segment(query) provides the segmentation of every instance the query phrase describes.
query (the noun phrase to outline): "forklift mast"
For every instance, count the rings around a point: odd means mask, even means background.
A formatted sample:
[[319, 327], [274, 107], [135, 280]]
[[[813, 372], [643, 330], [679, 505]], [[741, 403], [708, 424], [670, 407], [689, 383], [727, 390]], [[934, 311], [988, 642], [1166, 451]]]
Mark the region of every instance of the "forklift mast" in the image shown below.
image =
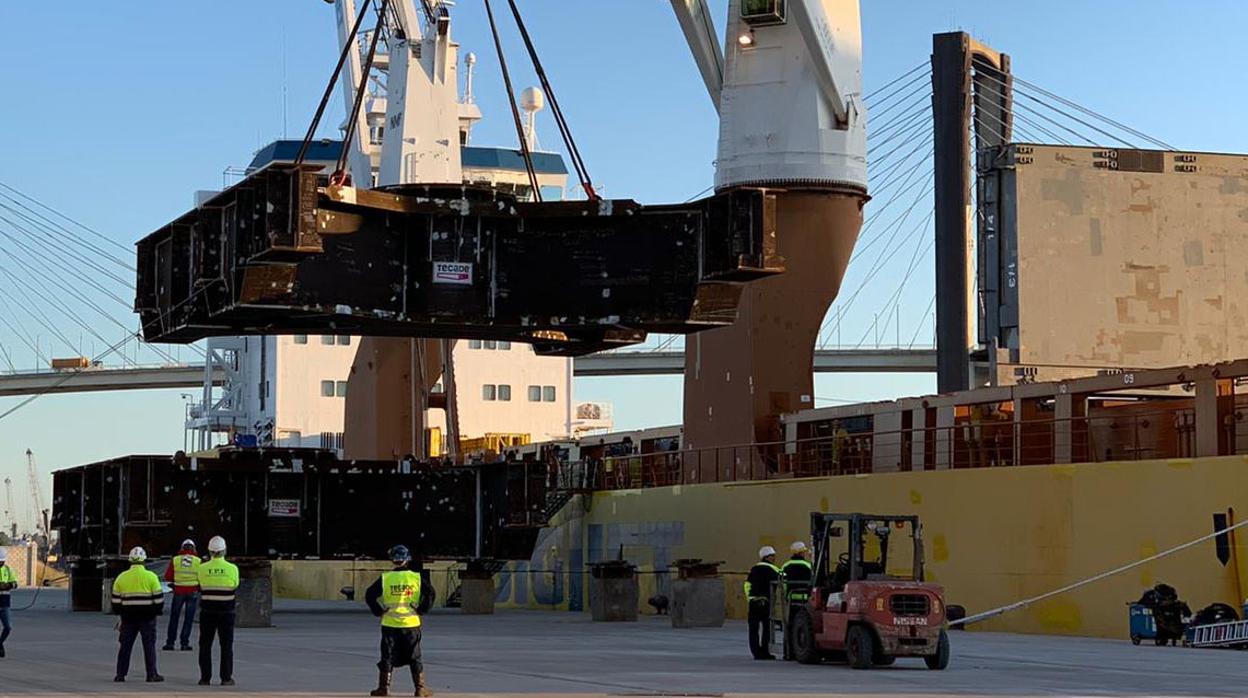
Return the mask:
[[[814, 575], [813, 584], [816, 588], [828, 585], [832, 579], [835, 568], [831, 560], [830, 538], [848, 536], [848, 577], [848, 581], [860, 581], [868, 578], [863, 565], [866, 549], [865, 537], [871, 522], [891, 526], [910, 523], [910, 536], [913, 546], [913, 581], [924, 581], [924, 555], [920, 521], [917, 516], [873, 515], [859, 513], [843, 514], [811, 512], [811, 535], [814, 548]], [[880, 536], [881, 555], [879, 565], [881, 575], [886, 573], [891, 536], [891, 532]]]

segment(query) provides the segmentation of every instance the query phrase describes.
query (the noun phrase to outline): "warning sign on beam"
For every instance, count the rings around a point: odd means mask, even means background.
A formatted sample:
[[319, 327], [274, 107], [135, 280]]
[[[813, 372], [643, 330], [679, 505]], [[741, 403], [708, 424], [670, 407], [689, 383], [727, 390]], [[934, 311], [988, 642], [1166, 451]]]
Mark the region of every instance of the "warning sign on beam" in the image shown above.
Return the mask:
[[433, 283], [443, 284], [472, 285], [472, 263], [450, 262], [435, 262], [433, 264]]

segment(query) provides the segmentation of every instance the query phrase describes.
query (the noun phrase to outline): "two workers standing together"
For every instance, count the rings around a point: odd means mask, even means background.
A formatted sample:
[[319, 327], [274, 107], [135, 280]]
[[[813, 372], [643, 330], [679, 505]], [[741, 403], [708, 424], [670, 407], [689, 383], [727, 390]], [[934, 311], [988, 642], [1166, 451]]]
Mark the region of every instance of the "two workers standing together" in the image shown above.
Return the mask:
[[781, 567], [776, 566], [776, 550], [770, 546], [763, 546], [759, 551], [759, 561], [750, 569], [743, 587], [748, 603], [748, 627], [750, 652], [755, 660], [773, 660], [777, 658], [770, 652], [771, 639], [772, 591], [773, 582], [782, 582], [782, 600], [786, 603], [808, 599], [813, 570], [811, 563], [807, 560], [808, 548], [804, 542], [796, 541], [790, 546], [791, 558]]
[[[172, 650], [180, 619], [184, 621], [181, 634], [181, 650], [190, 651], [189, 639], [197, 604], [201, 608], [199, 661], [201, 686], [210, 685], [212, 676], [212, 645], [215, 638], [219, 639], [221, 650], [220, 677], [222, 686], [233, 686], [233, 640], [239, 572], [237, 566], [225, 560], [226, 542], [218, 536], [211, 539], [208, 548], [210, 559], [206, 562], [199, 562], [193, 541], [184, 541], [181, 551], [171, 561], [165, 577], [174, 583], [174, 596], [165, 650]], [[163, 590], [159, 578], [145, 567], [148, 553], [141, 547], [134, 547], [128, 556], [131, 567], [116, 578], [112, 588], [112, 605], [120, 618], [120, 645], [114, 681], [125, 682], [136, 638], [142, 639], [147, 682], [164, 681], [157, 668], [156, 645], [156, 619], [163, 610]]]

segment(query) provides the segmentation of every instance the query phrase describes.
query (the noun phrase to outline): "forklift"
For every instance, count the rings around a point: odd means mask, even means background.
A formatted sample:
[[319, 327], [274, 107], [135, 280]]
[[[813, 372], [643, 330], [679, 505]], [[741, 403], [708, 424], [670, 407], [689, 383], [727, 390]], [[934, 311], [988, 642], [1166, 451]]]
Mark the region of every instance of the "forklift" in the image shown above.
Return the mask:
[[[811, 513], [813, 573], [809, 588], [797, 583], [779, 584], [772, 619], [787, 656], [807, 665], [829, 660], [847, 662], [854, 670], [892, 665], [898, 657], [921, 657], [931, 670], [944, 670], [950, 661], [950, 643], [945, 624], [945, 606], [941, 586], [924, 582], [921, 526], [917, 516]], [[913, 554], [907, 557], [903, 549], [908, 542]]]

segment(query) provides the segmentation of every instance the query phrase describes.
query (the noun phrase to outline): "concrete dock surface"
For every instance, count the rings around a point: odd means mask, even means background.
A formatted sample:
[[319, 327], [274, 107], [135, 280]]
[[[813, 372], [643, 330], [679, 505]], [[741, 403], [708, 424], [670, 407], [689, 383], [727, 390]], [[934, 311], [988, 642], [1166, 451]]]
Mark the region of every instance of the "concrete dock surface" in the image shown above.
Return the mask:
[[[425, 620], [424, 650], [428, 680], [438, 696], [778, 696], [782, 695], [913, 696], [1238, 696], [1248, 694], [1248, 655], [1233, 651], [1133, 646], [1127, 641], [967, 632], [953, 633], [953, 660], [947, 672], [928, 671], [919, 660], [903, 660], [888, 668], [854, 672], [843, 665], [805, 666], [790, 662], [751, 661], [746, 647], [745, 624], [731, 621], [723, 629], [673, 630], [665, 618], [644, 617], [637, 623], [595, 624], [583, 613], [503, 610], [492, 616], [463, 616], [450, 609], [433, 612]], [[9, 657], [0, 660], [0, 696], [201, 696], [221, 693], [244, 696], [364, 696], [375, 686], [379, 630], [360, 604], [277, 601], [273, 629], [239, 629], [236, 639], [236, 688], [198, 687], [197, 652], [159, 652], [164, 684], [144, 683], [140, 648], [136, 646], [128, 683], [112, 683], [117, 642], [113, 618], [96, 613], [70, 613], [63, 590], [43, 590], [32, 609], [13, 612], [14, 632], [7, 645]], [[412, 695], [410, 674], [397, 671], [392, 695]], [[30, 604], [33, 591], [23, 590], [13, 595], [15, 609]], [[159, 619], [161, 643], [167, 617]]]

